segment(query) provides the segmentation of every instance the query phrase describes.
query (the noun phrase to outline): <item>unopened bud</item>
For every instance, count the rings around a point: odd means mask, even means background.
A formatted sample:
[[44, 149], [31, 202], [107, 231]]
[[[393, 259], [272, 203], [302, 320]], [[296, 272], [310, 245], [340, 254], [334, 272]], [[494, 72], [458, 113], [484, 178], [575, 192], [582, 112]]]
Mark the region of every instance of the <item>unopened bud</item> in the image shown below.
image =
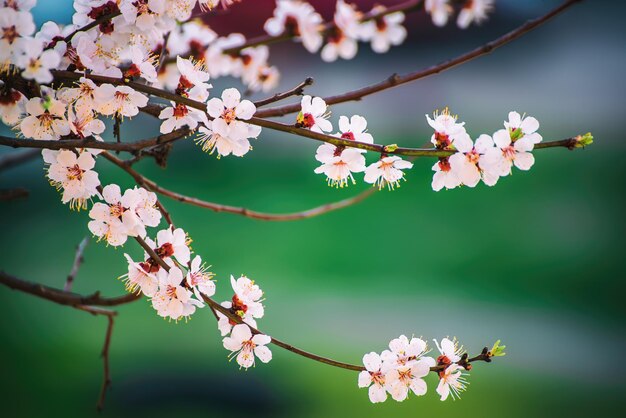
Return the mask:
[[398, 145], [396, 144], [392, 144], [384, 146], [383, 151], [386, 153], [390, 153], [394, 152], [398, 149]]
[[578, 135], [576, 138], [576, 142], [575, 147], [578, 148], [583, 148], [593, 143], [593, 136], [591, 133], [587, 133], [583, 135]]

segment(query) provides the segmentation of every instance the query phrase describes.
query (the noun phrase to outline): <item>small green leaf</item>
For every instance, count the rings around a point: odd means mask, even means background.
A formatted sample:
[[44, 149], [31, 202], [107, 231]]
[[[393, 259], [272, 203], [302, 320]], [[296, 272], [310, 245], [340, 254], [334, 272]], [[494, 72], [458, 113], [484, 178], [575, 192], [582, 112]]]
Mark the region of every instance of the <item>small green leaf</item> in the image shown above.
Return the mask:
[[390, 153], [395, 151], [398, 149], [398, 145], [396, 144], [392, 144], [384, 146], [384, 151]]
[[505, 356], [506, 354], [504, 351], [506, 347], [505, 345], [500, 345], [501, 340], [497, 340], [489, 352], [489, 357], [494, 357]]
[[594, 139], [592, 134], [590, 132], [583, 135], [580, 135], [576, 137], [576, 143], [575, 147], [578, 148], [583, 148], [591, 144], [592, 144]]

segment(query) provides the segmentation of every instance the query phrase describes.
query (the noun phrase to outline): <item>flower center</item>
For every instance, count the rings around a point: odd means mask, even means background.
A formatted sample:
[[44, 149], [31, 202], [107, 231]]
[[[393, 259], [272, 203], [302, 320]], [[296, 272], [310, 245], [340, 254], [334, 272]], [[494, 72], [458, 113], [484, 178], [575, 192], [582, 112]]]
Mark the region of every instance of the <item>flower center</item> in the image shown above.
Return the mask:
[[384, 32], [387, 28], [387, 24], [385, 19], [383, 18], [385, 17], [380, 17], [375, 20], [377, 30], [381, 32]]
[[441, 171], [446, 172], [450, 171], [451, 170], [451, 166], [449, 162], [448, 157], [443, 157], [445, 158], [440, 158], [438, 164]]
[[302, 117], [301, 121], [300, 122], [302, 126], [306, 128], [310, 128], [315, 124], [315, 120], [312, 114], [310, 113], [305, 113]]
[[435, 140], [436, 144], [435, 144], [437, 148], [445, 149], [451, 145], [451, 141], [448, 135], [444, 133], [440, 132], [435, 132]]
[[67, 167], [67, 178], [70, 180], [82, 180], [82, 176], [85, 171], [80, 168], [78, 164], [75, 164], [75, 165], [71, 167]]
[[185, 117], [189, 113], [188, 108], [183, 104], [179, 103], [175, 106], [173, 116], [176, 118], [181, 118]]
[[235, 109], [233, 108], [228, 108], [223, 111], [222, 116], [222, 117], [228, 125], [229, 124], [236, 118]]
[[141, 71], [137, 65], [133, 63], [125, 72], [124, 75], [126, 78], [130, 78], [137, 77], [141, 75]]
[[473, 150], [466, 154], [466, 157], [469, 162], [475, 165], [478, 164], [480, 155], [473, 149]]
[[502, 150], [504, 157], [508, 159], [509, 160], [514, 160], [515, 156], [515, 150], [513, 146], [511, 145]]
[[3, 39], [7, 40], [9, 44], [12, 44], [17, 37], [19, 36], [14, 25], [9, 27], [5, 27], [3, 31]]
[[168, 297], [172, 298], [176, 298], [176, 292], [177, 288], [173, 286], [169, 285], [167, 285], [166, 292], [165, 292]]
[[334, 26], [331, 30], [327, 36], [327, 41], [330, 43], [340, 43], [345, 37], [342, 30], [338, 28], [340, 27]]
[[293, 16], [290, 15], [286, 17], [285, 22], [285, 32], [295, 37], [299, 37], [301, 35], [299, 29], [298, 20]]
[[346, 132], [341, 135], [342, 140], [343, 139], [347, 139], [348, 140], [355, 141], [355, 137], [353, 133], [351, 132]]
[[120, 218], [126, 209], [120, 204], [122, 203], [116, 203], [118, 204], [111, 205], [110, 208], [110, 215], [115, 218]]
[[120, 102], [128, 100], [129, 94], [118, 91], [116, 91], [114, 95], [116, 100], [120, 101]]
[[172, 244], [170, 243], [165, 243], [155, 251], [161, 258], [166, 257], [171, 257], [174, 253], [174, 249]]

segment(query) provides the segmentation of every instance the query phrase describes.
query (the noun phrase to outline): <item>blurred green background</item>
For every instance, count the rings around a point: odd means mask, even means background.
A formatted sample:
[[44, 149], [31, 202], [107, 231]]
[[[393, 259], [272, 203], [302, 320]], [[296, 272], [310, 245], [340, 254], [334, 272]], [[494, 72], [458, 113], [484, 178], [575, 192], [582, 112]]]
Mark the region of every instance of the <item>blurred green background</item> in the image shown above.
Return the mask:
[[[507, 356], [489, 364], [477, 364], [470, 376], [471, 385], [460, 401], [441, 403], [435, 393], [436, 376], [429, 376], [429, 393], [422, 398], [373, 406], [356, 383], [356, 373], [319, 364], [274, 347], [274, 361], [245, 372], [228, 362], [212, 314], [200, 310], [188, 324], [162, 321], [145, 300], [119, 308], [111, 349], [112, 386], [103, 416], [232, 416], [339, 417], [349, 415], [390, 417], [432, 413], [438, 416], [513, 417], [587, 416], [614, 412], [623, 407], [624, 291], [624, 147], [621, 124], [624, 113], [624, 30], [620, 20], [625, 8], [609, 1], [586, 1], [540, 29], [489, 56], [443, 74], [355, 103], [333, 107], [333, 116], [363, 114], [377, 142], [422, 146], [431, 133], [422, 115], [447, 105], [460, 115], [473, 137], [498, 130], [509, 109], [537, 116], [546, 141], [592, 131], [597, 143], [585, 150], [552, 149], [537, 151], [534, 169], [501, 179], [497, 186], [434, 193], [430, 187], [432, 160], [418, 160], [399, 191], [378, 193], [359, 205], [308, 220], [278, 224], [221, 214], [163, 199], [178, 225], [191, 233], [194, 248], [217, 273], [219, 301], [230, 297], [229, 274], [245, 274], [258, 281], [266, 293], [266, 315], [258, 324], [265, 332], [316, 353], [357, 364], [365, 352], [383, 350], [389, 340], [403, 333], [432, 339], [455, 335], [473, 353], [501, 338], [507, 346]], [[3, 288], [0, 292], [0, 350], [1, 366], [0, 411], [6, 417], [92, 416], [102, 377], [101, 349], [107, 320]], [[272, 212], [296, 211], [350, 196], [367, 187], [362, 184], [343, 190], [328, 189], [323, 178], [314, 174], [316, 142], [265, 131], [245, 158], [217, 158], [202, 153], [190, 140], [177, 143], [165, 171], [146, 159], [136, 167], [163, 186], [208, 200]], [[453, 56], [486, 41], [559, 3], [554, 1], [498, 1], [498, 11], [486, 25], [462, 33], [454, 28], [436, 29], [422, 18], [410, 21], [411, 41], [385, 56], [375, 56], [363, 45], [356, 60], [328, 66], [293, 44], [272, 47], [272, 56], [283, 72], [281, 87], [290, 87], [310, 74], [317, 79], [310, 93], [324, 95], [377, 81], [393, 72], [411, 71]], [[45, 179], [40, 160], [0, 173], [0, 188], [25, 187], [32, 193], [28, 199], [0, 203], [0, 269], [26, 279], [61, 288], [72, 264], [75, 246], [87, 235], [87, 213], [71, 213]], [[131, 243], [116, 250], [91, 240], [73, 290], [117, 296], [125, 291], [117, 277], [126, 272], [125, 251], [137, 258], [141, 252]], [[125, 138], [152, 137], [158, 125], [151, 119], [138, 118], [122, 128]], [[131, 187], [132, 179], [103, 159], [97, 162], [101, 181]], [[72, 3], [66, 0], [67, 10], [44, 1], [35, 10], [39, 23], [53, 17], [69, 22]], [[213, 95], [236, 82], [217, 79]], [[313, 5], [327, 8], [335, 2], [321, 0]], [[272, 11], [258, 6], [264, 20]]]

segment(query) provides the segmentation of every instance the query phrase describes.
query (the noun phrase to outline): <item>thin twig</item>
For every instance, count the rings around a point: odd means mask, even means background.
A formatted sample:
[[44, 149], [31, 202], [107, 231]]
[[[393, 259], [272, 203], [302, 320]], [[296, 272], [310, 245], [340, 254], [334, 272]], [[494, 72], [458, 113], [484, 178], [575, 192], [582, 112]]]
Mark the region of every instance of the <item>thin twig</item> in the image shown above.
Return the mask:
[[80, 305], [103, 306], [116, 306], [126, 304], [137, 300], [142, 296], [139, 294], [127, 294], [122, 296], [109, 298], [101, 296], [99, 291], [89, 295], [82, 295], [47, 286], [39, 283], [30, 282], [10, 275], [0, 270], [0, 283], [14, 290], [18, 290], [63, 305], [75, 307]]
[[305, 80], [293, 88], [284, 92], [275, 94], [271, 97], [261, 100], [257, 101], [254, 103], [257, 108], [279, 101], [283, 100], [292, 96], [301, 96], [303, 93], [305, 88], [313, 84], [315, 80], [311, 77], [307, 77]]
[[14, 188], [12, 189], [0, 189], [0, 201], [6, 201], [24, 198], [27, 198], [29, 195], [29, 190], [22, 188]]
[[[508, 43], [521, 37], [582, 0], [569, 0], [542, 16], [529, 21], [504, 35], [486, 44], [457, 57], [419, 71], [402, 75], [394, 74], [378, 83], [338, 95], [325, 97], [325, 102], [329, 105], [362, 99], [363, 97], [439, 73], [487, 54]], [[276, 117], [297, 112], [301, 109], [299, 103], [256, 111], [255, 116], [259, 118]]]
[[97, 404], [97, 411], [103, 411], [106, 393], [111, 384], [110, 370], [109, 363], [109, 351], [114, 323], [114, 315], [108, 315], [107, 317], [108, 323], [105, 338], [101, 355], [103, 359], [103, 382], [101, 388], [100, 393]]
[[368, 189], [352, 197], [323, 205], [303, 211], [283, 214], [273, 214], [255, 211], [247, 208], [225, 205], [206, 201], [192, 197], [186, 196], [162, 187], [155, 182], [143, 176], [123, 161], [106, 152], [99, 155], [121, 168], [134, 178], [138, 184], [154, 192], [184, 203], [212, 210], [216, 212], [223, 212], [236, 214], [245, 216], [250, 218], [269, 221], [288, 221], [305, 219], [321, 215], [336, 210], [341, 209], [360, 202], [375, 193], [375, 188]]
[[78, 245], [76, 251], [75, 256], [71, 270], [67, 277], [66, 282], [64, 287], [64, 291], [69, 292], [72, 290], [72, 286], [75, 278], [81, 265], [84, 260], [83, 254], [87, 245], [89, 241], [89, 237], [85, 237]]

